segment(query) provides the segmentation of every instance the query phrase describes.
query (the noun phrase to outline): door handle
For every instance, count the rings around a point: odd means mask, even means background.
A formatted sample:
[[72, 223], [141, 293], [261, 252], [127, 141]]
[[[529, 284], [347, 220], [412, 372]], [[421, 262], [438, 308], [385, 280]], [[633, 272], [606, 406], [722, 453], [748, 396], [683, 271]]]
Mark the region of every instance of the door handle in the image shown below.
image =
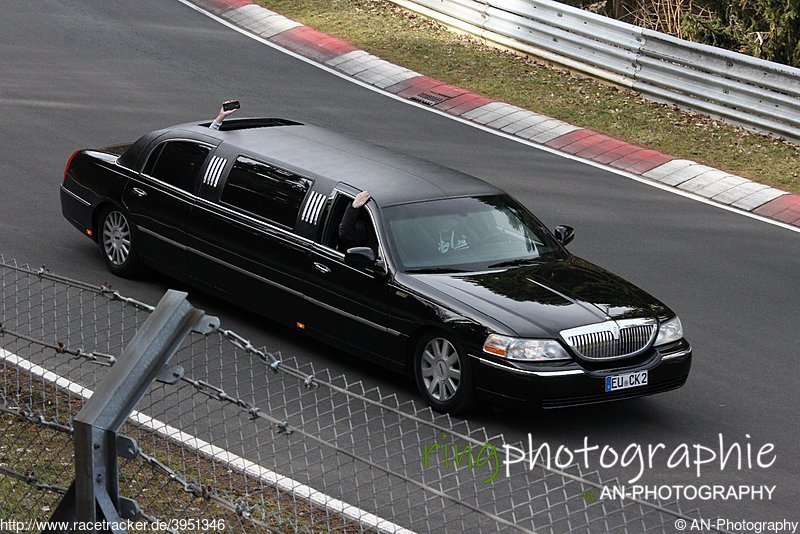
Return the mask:
[[147, 192], [144, 190], [137, 187], [133, 187], [132, 190], [132, 194], [133, 194], [138, 197], [143, 197], [147, 196]]
[[318, 262], [313, 262], [313, 267], [318, 271], [324, 274], [327, 274], [331, 272], [331, 269], [327, 266]]

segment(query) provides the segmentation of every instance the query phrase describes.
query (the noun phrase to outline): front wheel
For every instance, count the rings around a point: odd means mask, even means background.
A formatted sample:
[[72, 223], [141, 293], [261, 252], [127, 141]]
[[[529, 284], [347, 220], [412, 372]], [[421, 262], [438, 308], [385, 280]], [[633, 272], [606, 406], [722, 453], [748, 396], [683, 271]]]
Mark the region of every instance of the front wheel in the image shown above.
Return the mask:
[[110, 271], [118, 276], [127, 277], [133, 276], [139, 270], [139, 260], [132, 226], [129, 222], [127, 215], [115, 207], [105, 208], [100, 217], [100, 246], [103, 257]]
[[415, 357], [415, 377], [418, 389], [434, 409], [444, 413], [457, 414], [468, 410], [474, 402], [471, 368], [464, 350], [458, 342], [440, 333], [432, 333], [420, 339]]

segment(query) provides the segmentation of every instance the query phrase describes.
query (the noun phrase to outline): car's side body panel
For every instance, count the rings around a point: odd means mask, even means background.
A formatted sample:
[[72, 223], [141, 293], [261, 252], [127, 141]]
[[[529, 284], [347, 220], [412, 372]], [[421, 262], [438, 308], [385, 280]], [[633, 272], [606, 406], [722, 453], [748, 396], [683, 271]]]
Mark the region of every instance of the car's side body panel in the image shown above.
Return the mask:
[[193, 202], [191, 194], [152, 179], [136, 175], [130, 179], [123, 192], [122, 203], [131, 215], [131, 220], [137, 227], [138, 250], [142, 260], [171, 276], [181, 279], [186, 277], [188, 270], [185, 224]]
[[[192, 283], [221, 294], [231, 300], [286, 324], [293, 325], [302, 305], [303, 282], [299, 269], [305, 259], [310, 242], [260, 220], [218, 204], [201, 201], [193, 208], [190, 216], [191, 228], [188, 238], [189, 256], [189, 278]], [[283, 266], [296, 266], [290, 270]]]

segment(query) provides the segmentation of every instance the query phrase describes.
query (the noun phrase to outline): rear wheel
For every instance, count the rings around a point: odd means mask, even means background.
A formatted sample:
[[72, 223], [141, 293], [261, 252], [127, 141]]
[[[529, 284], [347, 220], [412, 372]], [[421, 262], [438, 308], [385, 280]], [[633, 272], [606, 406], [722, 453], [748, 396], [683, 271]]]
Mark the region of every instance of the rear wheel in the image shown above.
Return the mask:
[[468, 410], [474, 404], [474, 398], [471, 369], [465, 352], [458, 342], [446, 335], [437, 332], [426, 335], [420, 340], [415, 357], [415, 377], [418, 389], [434, 409], [440, 412], [455, 414]]
[[100, 217], [100, 246], [103, 257], [110, 271], [117, 275], [125, 277], [133, 276], [139, 270], [139, 262], [138, 253], [135, 247], [134, 231], [127, 215], [117, 207], [109, 207], [104, 210]]

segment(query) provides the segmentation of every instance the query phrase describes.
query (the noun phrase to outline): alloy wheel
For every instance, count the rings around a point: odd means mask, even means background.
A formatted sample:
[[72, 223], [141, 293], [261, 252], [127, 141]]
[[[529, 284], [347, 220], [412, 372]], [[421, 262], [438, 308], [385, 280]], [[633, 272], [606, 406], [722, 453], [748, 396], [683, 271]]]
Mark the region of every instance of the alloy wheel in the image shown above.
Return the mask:
[[420, 372], [424, 386], [431, 397], [440, 402], [446, 402], [454, 398], [460, 387], [462, 375], [462, 368], [459, 353], [453, 344], [445, 338], [435, 337], [428, 342], [422, 353]]
[[131, 234], [130, 227], [126, 218], [120, 211], [110, 211], [104, 221], [102, 234], [103, 248], [107, 258], [113, 265], [120, 266], [124, 265], [131, 253]]

